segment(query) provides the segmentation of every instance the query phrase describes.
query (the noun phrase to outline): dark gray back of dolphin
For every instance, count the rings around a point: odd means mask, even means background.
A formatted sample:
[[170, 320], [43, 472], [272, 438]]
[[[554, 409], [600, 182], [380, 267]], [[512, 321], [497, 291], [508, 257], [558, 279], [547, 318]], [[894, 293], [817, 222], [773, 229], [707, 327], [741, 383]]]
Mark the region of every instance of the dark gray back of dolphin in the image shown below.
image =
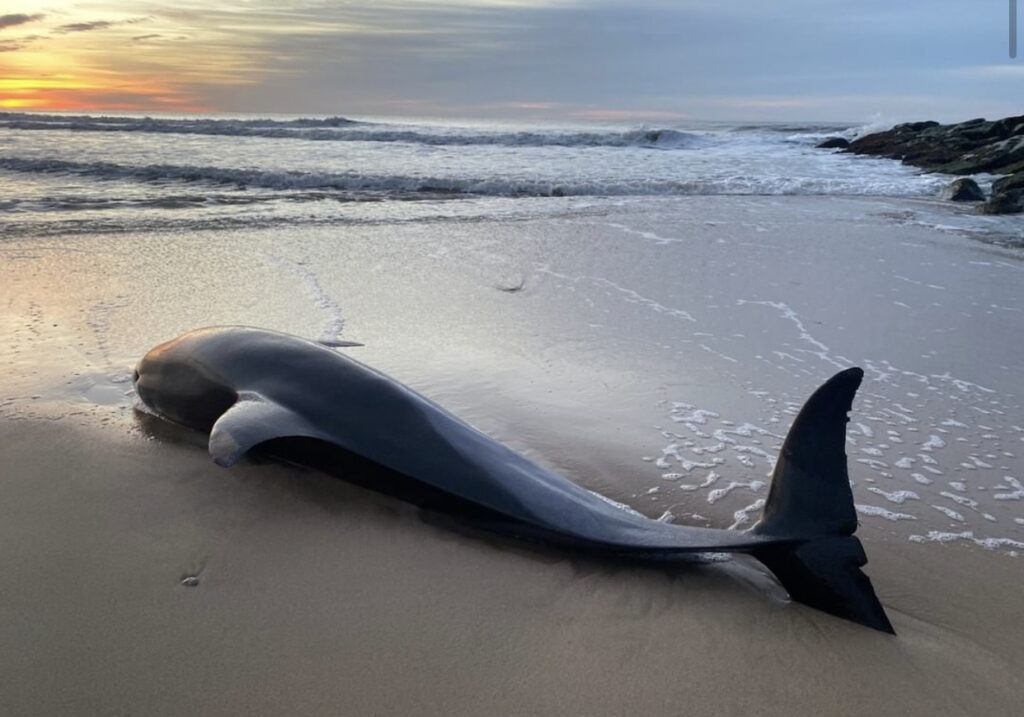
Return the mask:
[[322, 346], [287, 334], [244, 327], [217, 327], [191, 332], [150, 351], [136, 369], [136, 386], [141, 399], [163, 416], [210, 433], [210, 451], [219, 465], [230, 465], [254, 446], [279, 438], [307, 438], [326, 442], [456, 499], [558, 542], [622, 554], [667, 555], [675, 553], [723, 550], [752, 553], [774, 572], [795, 599], [834, 614], [892, 633], [891, 627], [867, 577], [858, 568], [867, 561], [858, 540], [852, 536], [856, 521], [846, 469], [844, 425], [863, 373], [858, 368], [840, 372], [814, 393], [798, 416], [783, 446], [761, 522], [748, 532], [696, 528], [655, 521], [617, 505], [527, 460], [403, 385], [365, 365]]

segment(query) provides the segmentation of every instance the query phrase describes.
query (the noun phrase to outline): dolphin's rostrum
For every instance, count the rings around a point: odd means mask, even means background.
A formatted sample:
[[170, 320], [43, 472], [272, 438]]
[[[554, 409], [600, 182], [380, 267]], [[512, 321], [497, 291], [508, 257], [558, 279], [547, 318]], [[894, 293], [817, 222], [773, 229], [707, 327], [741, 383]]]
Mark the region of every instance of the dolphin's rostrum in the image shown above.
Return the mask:
[[[209, 449], [218, 465], [229, 466], [256, 445], [279, 439], [304, 439], [303, 445], [325, 447], [386, 472], [390, 479], [415, 488], [402, 496], [472, 518], [489, 528], [583, 549], [644, 558], [668, 559], [680, 553], [727, 551], [751, 554], [772, 570], [796, 601], [889, 633], [894, 631], [861, 566], [867, 561], [860, 543], [853, 535], [857, 524], [844, 451], [847, 415], [864, 372], [852, 367], [833, 376], [811, 396], [796, 418], [783, 445], [761, 520], [749, 531], [709, 529], [659, 522], [620, 508], [588, 490], [527, 460], [407, 387], [369, 367], [324, 346], [287, 334], [247, 327], [214, 327], [192, 331], [152, 349], [137, 365], [134, 384], [141, 400], [164, 418], [210, 434]], [[394, 485], [370, 485], [394, 494]]]

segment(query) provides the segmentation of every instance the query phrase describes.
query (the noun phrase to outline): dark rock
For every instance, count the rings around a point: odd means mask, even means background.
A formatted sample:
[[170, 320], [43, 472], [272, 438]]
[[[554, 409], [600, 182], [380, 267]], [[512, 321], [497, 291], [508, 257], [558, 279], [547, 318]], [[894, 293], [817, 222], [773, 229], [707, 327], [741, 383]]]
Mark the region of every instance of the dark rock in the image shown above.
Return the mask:
[[967, 201], [985, 201], [985, 195], [975, 181], [969, 178], [961, 178], [953, 181], [942, 193], [943, 198], [948, 200], [960, 202]]
[[980, 207], [981, 212], [988, 214], [1000, 214], [1019, 213], [1024, 211], [1024, 168], [1019, 171], [997, 180], [993, 183], [993, 189], [991, 199]]
[[961, 130], [957, 133], [960, 137], [970, 141], [996, 140], [1005, 138], [1000, 135], [1000, 129], [993, 121]]
[[1010, 117], [999, 120], [992, 123], [991, 134], [993, 139], [1004, 139], [1024, 132], [1024, 116]]
[[1008, 175], [997, 180], [993, 184], [993, 194], [1003, 193], [1015, 189], [1024, 189], [1024, 168], [1011, 175]]
[[1008, 175], [1016, 174], [1020, 172], [1024, 172], [1024, 161], [1023, 161], [1008, 165], [1000, 168], [1000, 173]]
[[954, 131], [979, 125], [987, 123], [986, 122], [985, 118], [977, 118], [969, 120], [950, 126]]
[[850, 143], [848, 140], [842, 137], [830, 137], [815, 146], [818, 148], [829, 149], [837, 148], [844, 149], [849, 147]]
[[973, 174], [981, 172], [999, 172], [1012, 165], [1024, 161], [1024, 137], [1011, 137], [1007, 139], [984, 144], [973, 151], [964, 152], [957, 159], [944, 163], [929, 163], [924, 167], [932, 171], [954, 174]]
[[1024, 189], [1019, 189], [997, 194], [993, 194], [992, 198], [980, 206], [980, 211], [985, 214], [1010, 214], [1021, 213], [1024, 209]]
[[942, 126], [938, 122], [934, 121], [921, 121], [923, 122], [905, 123], [896, 127], [898, 128], [902, 128], [907, 131], [914, 132], [918, 132], [932, 128], [938, 127]]

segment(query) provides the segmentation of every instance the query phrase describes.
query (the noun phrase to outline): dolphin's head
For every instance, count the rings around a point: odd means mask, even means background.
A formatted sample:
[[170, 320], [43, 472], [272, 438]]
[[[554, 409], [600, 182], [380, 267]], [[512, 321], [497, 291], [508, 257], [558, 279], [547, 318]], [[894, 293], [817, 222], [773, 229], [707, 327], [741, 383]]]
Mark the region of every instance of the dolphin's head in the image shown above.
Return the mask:
[[194, 332], [177, 338], [153, 348], [138, 362], [133, 375], [133, 382], [140, 399], [158, 414], [178, 423], [203, 431], [209, 431], [217, 419], [237, 401], [237, 393], [217, 372], [209, 360], [208, 338], [200, 332]]

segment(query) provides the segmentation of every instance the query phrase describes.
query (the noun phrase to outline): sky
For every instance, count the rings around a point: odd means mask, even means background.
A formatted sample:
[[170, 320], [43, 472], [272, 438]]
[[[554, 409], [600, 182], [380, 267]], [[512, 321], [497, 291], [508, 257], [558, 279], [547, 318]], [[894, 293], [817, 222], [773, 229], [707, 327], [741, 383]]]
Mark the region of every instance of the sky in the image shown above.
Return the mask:
[[956, 120], [1024, 114], [1024, 58], [1009, 58], [1009, 0], [612, 0], [381, 0], [358, 2], [315, 0], [0, 0], [0, 110], [272, 113], [366, 117], [397, 116], [577, 120], [645, 120], [666, 119], [892, 121], [911, 119]]

